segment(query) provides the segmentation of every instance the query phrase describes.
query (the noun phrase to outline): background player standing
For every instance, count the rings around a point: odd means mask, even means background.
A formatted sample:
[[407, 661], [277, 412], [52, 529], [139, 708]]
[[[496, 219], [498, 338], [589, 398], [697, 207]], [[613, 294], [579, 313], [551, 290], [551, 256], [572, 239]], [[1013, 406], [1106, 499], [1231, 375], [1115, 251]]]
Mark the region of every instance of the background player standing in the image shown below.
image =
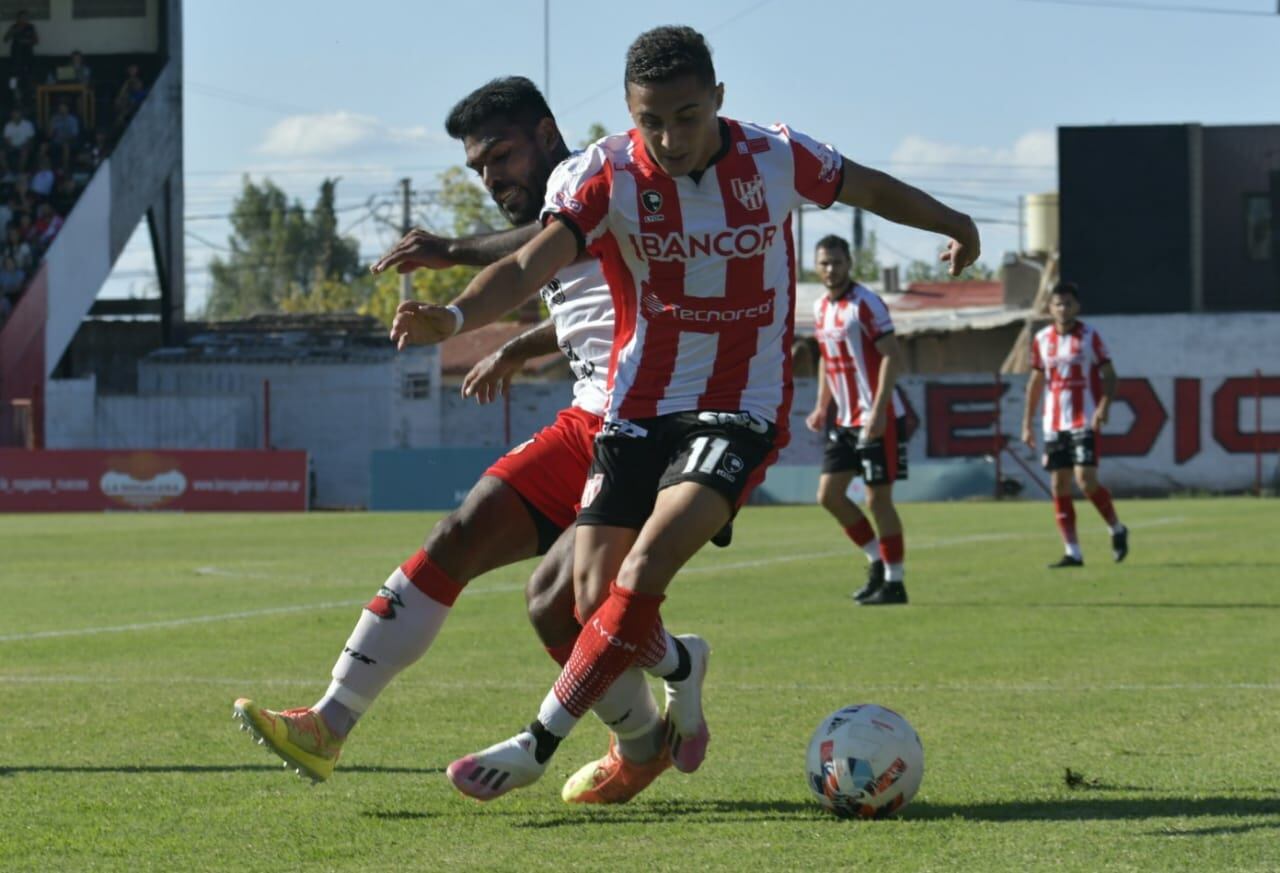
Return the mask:
[[[834, 396], [838, 418], [828, 435], [817, 498], [871, 562], [866, 585], [853, 596], [862, 605], [907, 604], [903, 565], [905, 550], [901, 521], [893, 502], [893, 483], [907, 476], [904, 412], [894, 390], [902, 358], [889, 311], [879, 296], [850, 278], [852, 261], [847, 241], [833, 234], [820, 240], [816, 248], [815, 267], [827, 292], [815, 302], [814, 313], [815, 334], [822, 359], [817, 400], [805, 423], [813, 432], [827, 432], [827, 409]], [[862, 476], [866, 485], [868, 506], [875, 519], [875, 529], [846, 493], [852, 478]]]
[[1075, 512], [1071, 494], [1072, 475], [1109, 527], [1114, 561], [1123, 561], [1128, 552], [1128, 531], [1118, 518], [1109, 491], [1098, 481], [1096, 435], [1107, 421], [1116, 386], [1116, 373], [1099, 332], [1076, 319], [1081, 307], [1077, 285], [1060, 281], [1051, 292], [1049, 307], [1053, 322], [1033, 337], [1031, 363], [1022, 428], [1022, 440], [1033, 449], [1037, 448], [1031, 422], [1047, 382], [1048, 392], [1043, 414], [1044, 451], [1043, 466], [1050, 473], [1056, 518], [1065, 546], [1065, 555], [1050, 568], [1080, 567], [1084, 563], [1077, 536]]

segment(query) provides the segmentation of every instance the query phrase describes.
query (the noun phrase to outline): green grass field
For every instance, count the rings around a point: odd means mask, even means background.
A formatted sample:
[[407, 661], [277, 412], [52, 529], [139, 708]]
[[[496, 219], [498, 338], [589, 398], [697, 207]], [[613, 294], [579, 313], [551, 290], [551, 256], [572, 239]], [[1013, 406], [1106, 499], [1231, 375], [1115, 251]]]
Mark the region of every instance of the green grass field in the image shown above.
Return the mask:
[[[360, 608], [435, 520], [429, 515], [0, 516], [0, 870], [838, 870], [1280, 870], [1280, 501], [1205, 499], [1119, 503], [1133, 534], [1130, 560], [1112, 565], [1102, 526], [1087, 503], [1078, 504], [1088, 567], [1063, 573], [1043, 569], [1060, 551], [1046, 503], [907, 505], [909, 607], [859, 610], [848, 600], [866, 565], [818, 508], [748, 509], [740, 519], [733, 548], [701, 552], [675, 583], [664, 612], [672, 631], [698, 631], [715, 647], [706, 693], [713, 738], [707, 763], [693, 776], [670, 772], [628, 806], [571, 808], [558, 798], [563, 778], [605, 749], [605, 730], [591, 718], [561, 747], [544, 781], [486, 806], [459, 797], [441, 774], [449, 760], [510, 735], [531, 718], [556, 672], [526, 624], [520, 590], [531, 564], [513, 567], [473, 582], [427, 658], [397, 680], [352, 735], [334, 779], [313, 788], [236, 730], [230, 703], [243, 694], [280, 709], [316, 700]], [[921, 792], [897, 820], [842, 823], [811, 802], [803, 771], [808, 735], [825, 715], [844, 704], [879, 702], [908, 716], [925, 741], [927, 772]], [[1086, 786], [1066, 786], [1066, 767], [1084, 775]]]

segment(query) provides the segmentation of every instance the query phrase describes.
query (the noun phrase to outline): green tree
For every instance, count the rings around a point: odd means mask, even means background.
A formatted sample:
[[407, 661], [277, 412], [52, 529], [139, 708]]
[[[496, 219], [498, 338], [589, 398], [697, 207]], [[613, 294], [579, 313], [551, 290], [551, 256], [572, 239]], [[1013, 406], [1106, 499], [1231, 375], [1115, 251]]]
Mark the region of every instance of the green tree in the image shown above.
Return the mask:
[[583, 149], [609, 134], [609, 131], [605, 128], [603, 124], [597, 121], [589, 125], [586, 135], [579, 143], [578, 148]]
[[[346, 309], [348, 296], [354, 300], [367, 295], [371, 283], [361, 281], [364, 272], [359, 262], [358, 241], [338, 235], [335, 202], [337, 180], [325, 179], [314, 208], [309, 215], [299, 201], [289, 202], [284, 192], [268, 179], [257, 186], [246, 176], [240, 196], [236, 200], [231, 214], [232, 234], [228, 241], [228, 255], [215, 257], [209, 266], [213, 284], [206, 307], [206, 317], [214, 319], [241, 318], [261, 312], [290, 311], [332, 311], [339, 298]], [[352, 286], [340, 294], [334, 286]]]
[[[459, 237], [485, 233], [506, 228], [510, 225], [484, 190], [471, 181], [467, 169], [455, 166], [439, 174], [435, 204], [450, 223], [452, 236]], [[473, 267], [456, 266], [441, 270], [417, 270], [411, 277], [412, 299], [444, 304], [456, 297], [480, 270]], [[375, 317], [389, 325], [400, 301], [400, 276], [392, 271], [378, 276], [368, 297], [360, 306], [358, 311]]]

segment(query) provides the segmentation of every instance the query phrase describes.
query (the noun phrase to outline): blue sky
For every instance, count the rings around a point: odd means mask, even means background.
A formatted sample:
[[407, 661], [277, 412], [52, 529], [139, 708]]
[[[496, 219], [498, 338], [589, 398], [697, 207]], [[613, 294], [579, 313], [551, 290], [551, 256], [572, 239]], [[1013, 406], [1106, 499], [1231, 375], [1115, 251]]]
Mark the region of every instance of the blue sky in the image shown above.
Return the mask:
[[[1151, 1], [1156, 10], [1037, 0], [838, 2], [834, 0], [709, 0], [629, 4], [550, 0], [550, 103], [568, 140], [575, 145], [594, 121], [613, 131], [629, 128], [621, 85], [625, 48], [639, 32], [659, 24], [687, 23], [707, 35], [725, 91], [725, 115], [759, 122], [782, 121], [836, 146], [850, 158], [891, 172], [984, 220], [984, 260], [993, 265], [1016, 244], [1017, 196], [1056, 189], [1056, 127], [1063, 125], [1201, 122], [1207, 124], [1280, 123], [1280, 65], [1273, 63], [1280, 31], [1274, 0]], [[524, 74], [544, 87], [543, 0], [492, 0], [486, 4], [373, 0], [360, 5], [319, 0], [261, 3], [201, 0], [184, 4], [188, 311], [199, 309], [208, 285], [205, 264], [229, 235], [225, 219], [244, 174], [269, 178], [309, 205], [323, 176], [338, 175], [341, 216], [370, 258], [395, 240], [396, 180], [408, 175], [417, 191], [430, 191], [440, 170], [461, 162], [461, 149], [443, 133], [443, 119], [456, 99], [495, 75]], [[873, 219], [885, 262], [933, 256], [939, 239]], [[141, 231], [120, 260], [108, 294], [144, 293], [151, 254]], [[806, 239], [831, 231], [849, 233], [850, 215], [834, 211], [806, 217]], [[1095, 0], [1136, 5], [1144, 0]]]

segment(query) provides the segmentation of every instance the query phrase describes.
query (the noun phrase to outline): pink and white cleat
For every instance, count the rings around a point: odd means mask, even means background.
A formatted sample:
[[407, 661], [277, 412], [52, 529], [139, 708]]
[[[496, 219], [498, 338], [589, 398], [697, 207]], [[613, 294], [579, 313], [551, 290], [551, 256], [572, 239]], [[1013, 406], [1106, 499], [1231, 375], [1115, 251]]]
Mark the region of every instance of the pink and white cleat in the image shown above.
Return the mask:
[[534, 754], [535, 740], [530, 732], [524, 731], [514, 737], [474, 754], [465, 756], [451, 763], [446, 771], [447, 778], [459, 792], [479, 801], [490, 801], [514, 789], [524, 787], [538, 780], [546, 769], [546, 764], [537, 762]]
[[687, 774], [697, 770], [705, 758], [710, 737], [702, 706], [702, 688], [706, 675], [711, 649], [705, 640], [695, 635], [681, 635], [677, 637], [689, 653], [691, 670], [688, 678], [677, 682], [666, 681], [666, 741], [674, 767]]

